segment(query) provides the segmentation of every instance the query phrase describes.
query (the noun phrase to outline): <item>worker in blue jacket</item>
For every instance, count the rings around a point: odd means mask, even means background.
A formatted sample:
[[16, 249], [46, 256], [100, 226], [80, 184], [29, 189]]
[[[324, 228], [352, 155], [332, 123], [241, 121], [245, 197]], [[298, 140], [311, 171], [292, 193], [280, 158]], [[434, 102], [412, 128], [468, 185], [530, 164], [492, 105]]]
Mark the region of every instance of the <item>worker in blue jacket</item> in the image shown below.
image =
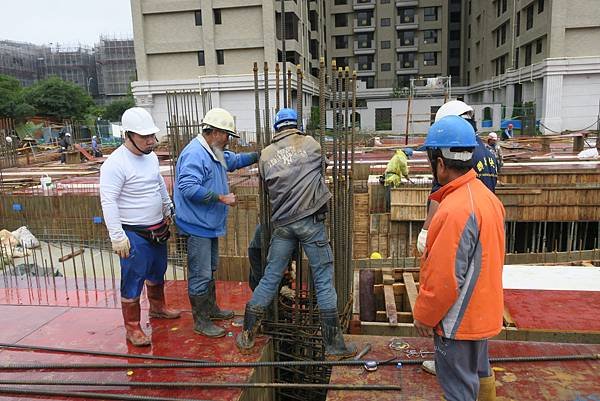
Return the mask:
[[211, 320], [222, 320], [234, 318], [233, 311], [221, 310], [217, 304], [214, 275], [218, 265], [218, 237], [225, 236], [228, 208], [236, 205], [236, 195], [229, 191], [227, 173], [250, 165], [257, 162], [259, 156], [256, 152], [240, 154], [225, 150], [230, 137], [240, 138], [236, 133], [234, 118], [228, 111], [220, 108], [213, 108], [207, 112], [202, 122], [203, 131], [185, 147], [178, 159], [176, 170], [176, 181], [174, 187], [174, 197], [176, 212], [176, 224], [181, 233], [187, 237], [188, 257], [188, 291], [194, 322], [194, 332], [211, 337], [220, 337], [225, 335], [225, 329], [214, 324]]

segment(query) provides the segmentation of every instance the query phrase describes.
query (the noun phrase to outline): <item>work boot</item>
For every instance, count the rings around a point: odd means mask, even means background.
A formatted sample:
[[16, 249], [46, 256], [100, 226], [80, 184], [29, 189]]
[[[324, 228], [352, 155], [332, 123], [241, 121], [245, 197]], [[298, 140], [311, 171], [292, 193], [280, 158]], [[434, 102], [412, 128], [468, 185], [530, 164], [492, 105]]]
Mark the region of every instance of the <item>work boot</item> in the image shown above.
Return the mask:
[[332, 309], [324, 310], [320, 310], [322, 336], [325, 347], [325, 356], [326, 360], [339, 360], [348, 358], [354, 356], [357, 351], [356, 345], [352, 344], [346, 345], [344, 339], [339, 321], [339, 317], [336, 308]]
[[479, 378], [480, 386], [477, 401], [496, 401], [496, 394], [495, 375], [492, 370], [492, 375], [488, 377]]
[[139, 298], [130, 302], [122, 301], [121, 303], [125, 329], [126, 329], [126, 339], [135, 346], [146, 346], [151, 344], [151, 340], [149, 336], [146, 335], [141, 328], [140, 323], [140, 316], [141, 314]]
[[218, 305], [216, 299], [216, 287], [215, 280], [211, 280], [209, 284], [209, 290], [211, 306], [210, 315], [210, 320], [223, 320], [232, 319], [234, 316], [234, 312], [230, 310], [221, 310]]
[[210, 296], [209, 291], [201, 295], [190, 295], [189, 297], [192, 308], [192, 312], [194, 323], [194, 332], [209, 337], [221, 337], [226, 334], [224, 329], [212, 323], [209, 316], [211, 307]]
[[422, 363], [421, 368], [426, 372], [433, 375], [436, 375], [435, 361], [431, 360], [427, 360]]
[[255, 340], [255, 336], [260, 326], [265, 313], [265, 308], [258, 305], [252, 306], [254, 305], [247, 304], [245, 308], [243, 331], [238, 334], [236, 338], [236, 345], [242, 354], [248, 354], [252, 352]]
[[172, 319], [179, 318], [181, 312], [178, 310], [169, 308], [166, 306], [164, 294], [164, 284], [150, 285], [146, 282], [147, 294], [150, 305], [149, 316], [156, 318]]

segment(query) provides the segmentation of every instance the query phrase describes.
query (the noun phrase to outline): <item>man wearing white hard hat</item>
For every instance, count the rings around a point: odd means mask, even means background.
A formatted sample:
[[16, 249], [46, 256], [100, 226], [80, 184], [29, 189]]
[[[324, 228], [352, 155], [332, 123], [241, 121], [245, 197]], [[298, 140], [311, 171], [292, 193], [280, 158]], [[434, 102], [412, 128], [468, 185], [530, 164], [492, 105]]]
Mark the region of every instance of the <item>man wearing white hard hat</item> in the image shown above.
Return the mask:
[[174, 199], [177, 212], [176, 221], [179, 231], [187, 237], [188, 255], [188, 292], [194, 323], [194, 332], [210, 337], [221, 337], [225, 335], [225, 329], [214, 324], [211, 320], [222, 320], [234, 318], [233, 311], [221, 310], [216, 301], [216, 287], [214, 275], [218, 266], [218, 237], [225, 236], [228, 208], [236, 204], [236, 196], [229, 191], [227, 173], [254, 164], [259, 160], [256, 152], [239, 154], [226, 150], [230, 137], [238, 138], [233, 117], [229, 112], [221, 108], [213, 108], [207, 112], [202, 121], [202, 132], [186, 146], [178, 157], [174, 190]]
[[497, 161], [497, 169], [499, 173], [503, 164], [503, 155], [502, 150], [498, 142], [498, 137], [495, 132], [491, 132], [488, 134], [486, 148], [492, 152], [495, 156]]
[[167, 267], [167, 241], [170, 233], [169, 226], [172, 209], [172, 203], [167, 191], [164, 180], [160, 174], [158, 158], [153, 150], [157, 143], [156, 134], [159, 130], [148, 111], [139, 107], [134, 107], [125, 111], [122, 117], [122, 128], [124, 132], [124, 143], [109, 156], [102, 166], [100, 172], [100, 194], [104, 218], [110, 237], [113, 249], [120, 256], [121, 274], [121, 302], [127, 340], [136, 346], [150, 345], [151, 340], [140, 327], [140, 296], [145, 282], [150, 306], [149, 317], [173, 319], [179, 317], [180, 311], [168, 308], [165, 303], [164, 288], [164, 277]]

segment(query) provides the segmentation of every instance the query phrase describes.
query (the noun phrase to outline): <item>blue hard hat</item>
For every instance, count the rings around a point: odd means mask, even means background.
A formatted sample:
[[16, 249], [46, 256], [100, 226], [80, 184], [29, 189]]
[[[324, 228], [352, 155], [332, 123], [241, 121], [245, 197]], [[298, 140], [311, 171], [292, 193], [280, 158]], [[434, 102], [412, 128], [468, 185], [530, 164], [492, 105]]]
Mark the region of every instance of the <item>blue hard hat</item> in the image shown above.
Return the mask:
[[280, 110], [276, 113], [275, 121], [273, 127], [275, 131], [277, 131], [287, 126], [297, 126], [297, 122], [298, 118], [296, 110], [289, 108], [284, 108]]
[[414, 152], [412, 148], [404, 148], [403, 151], [405, 155], [409, 158], [411, 158], [412, 157]]
[[434, 123], [430, 128], [422, 148], [426, 149], [437, 148], [448, 148], [457, 147], [468, 148], [477, 146], [476, 136], [473, 127], [464, 118], [457, 116], [449, 115]]

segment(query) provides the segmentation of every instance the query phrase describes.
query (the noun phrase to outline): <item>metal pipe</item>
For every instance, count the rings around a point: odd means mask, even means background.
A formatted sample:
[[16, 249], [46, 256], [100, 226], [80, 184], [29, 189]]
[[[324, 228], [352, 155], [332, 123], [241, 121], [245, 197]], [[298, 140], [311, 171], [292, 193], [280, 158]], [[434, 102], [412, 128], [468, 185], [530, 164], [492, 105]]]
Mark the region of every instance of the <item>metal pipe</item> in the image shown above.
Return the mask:
[[0, 348], [9, 348], [25, 350], [32, 350], [54, 352], [60, 353], [79, 354], [98, 356], [117, 357], [136, 359], [156, 360], [160, 360], [180, 362], [208, 362], [205, 360], [196, 360], [183, 358], [163, 356], [145, 355], [139, 355], [109, 352], [88, 350], [82, 350], [62, 348], [20, 344], [0, 343]]
[[342, 390], [347, 391], [398, 391], [402, 388], [396, 385], [358, 384], [331, 384], [309, 383], [277, 383], [219, 382], [221, 383], [207, 382], [114, 382], [70, 380], [30, 380], [8, 379], [0, 379], [0, 384], [54, 386], [79, 386], [102, 387], [108, 386], [113, 387], [173, 388], [240, 388], [244, 389], [261, 388], [292, 389]]

